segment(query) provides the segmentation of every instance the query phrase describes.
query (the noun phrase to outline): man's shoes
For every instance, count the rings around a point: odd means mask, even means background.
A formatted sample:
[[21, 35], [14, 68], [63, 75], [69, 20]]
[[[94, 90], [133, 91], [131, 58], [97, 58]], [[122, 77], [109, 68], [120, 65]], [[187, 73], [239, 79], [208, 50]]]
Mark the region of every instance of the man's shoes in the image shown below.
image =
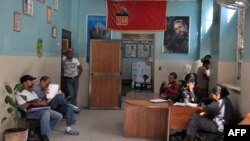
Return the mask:
[[74, 113], [79, 114], [81, 110], [80, 108], [72, 104], [68, 104], [73, 107], [74, 111]]
[[80, 108], [76, 108], [75, 110], [74, 108], [74, 113], [79, 114], [81, 110]]
[[49, 141], [49, 139], [47, 135], [42, 135], [41, 137], [41, 141]]
[[65, 134], [68, 135], [79, 135], [79, 132], [75, 130], [71, 129], [69, 130], [65, 130]]

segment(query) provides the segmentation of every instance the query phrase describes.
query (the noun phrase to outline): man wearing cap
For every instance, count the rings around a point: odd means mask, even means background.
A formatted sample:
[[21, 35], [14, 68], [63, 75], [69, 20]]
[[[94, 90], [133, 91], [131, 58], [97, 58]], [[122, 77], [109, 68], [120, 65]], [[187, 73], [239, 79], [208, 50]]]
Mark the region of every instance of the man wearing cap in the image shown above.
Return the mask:
[[[59, 113], [55, 111], [48, 109], [46, 110], [42, 110], [31, 112], [27, 111], [27, 118], [30, 119], [40, 119], [40, 126], [41, 140], [44, 141], [49, 141], [48, 135], [49, 135], [51, 129], [52, 129], [61, 121], [62, 117], [63, 116]], [[17, 100], [18, 104], [23, 106], [27, 109], [29, 109], [33, 106], [37, 105], [44, 106], [46, 105], [46, 102], [39, 99], [39, 98], [36, 93], [32, 90], [33, 84], [33, 80], [37, 79], [36, 78], [30, 75], [24, 75], [20, 78], [20, 82], [23, 86], [23, 90], [19, 93], [18, 92]], [[24, 100], [22, 96], [26, 97], [26, 100]]]

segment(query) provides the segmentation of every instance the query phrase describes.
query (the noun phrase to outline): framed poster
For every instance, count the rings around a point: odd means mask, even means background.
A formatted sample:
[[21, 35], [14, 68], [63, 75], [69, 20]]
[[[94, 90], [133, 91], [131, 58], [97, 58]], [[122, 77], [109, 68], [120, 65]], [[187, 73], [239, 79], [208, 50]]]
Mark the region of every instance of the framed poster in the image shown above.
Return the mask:
[[89, 62], [90, 54], [90, 40], [93, 39], [111, 39], [111, 31], [106, 28], [106, 16], [89, 15], [87, 17], [87, 47], [86, 58], [87, 62]]
[[53, 38], [56, 38], [57, 34], [57, 28], [54, 26], [52, 26], [51, 35]]
[[53, 0], [53, 9], [57, 11], [58, 9], [58, 0]]
[[149, 44], [138, 44], [137, 51], [137, 57], [140, 58], [149, 58], [150, 56], [150, 50], [151, 48]]
[[190, 17], [188, 16], [168, 16], [166, 25], [167, 29], [168, 30], [164, 31], [164, 41], [162, 49], [163, 54], [164, 53], [188, 53], [189, 51], [189, 35]]
[[47, 6], [46, 9], [46, 21], [49, 25], [51, 23], [52, 17], [52, 8], [49, 6]]
[[20, 32], [21, 30], [21, 13], [14, 11], [13, 16], [13, 30], [17, 32]]
[[33, 16], [33, 0], [23, 0], [23, 13], [30, 16]]
[[136, 44], [126, 44], [124, 47], [124, 57], [129, 58], [135, 58], [137, 53], [137, 48]]
[[36, 0], [41, 3], [45, 3], [45, 0]]

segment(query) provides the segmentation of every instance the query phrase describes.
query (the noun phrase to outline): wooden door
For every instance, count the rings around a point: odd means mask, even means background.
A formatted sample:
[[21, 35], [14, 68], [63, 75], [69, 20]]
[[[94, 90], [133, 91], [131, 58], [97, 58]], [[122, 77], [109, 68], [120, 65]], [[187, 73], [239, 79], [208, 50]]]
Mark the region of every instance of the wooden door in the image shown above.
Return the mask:
[[96, 109], [100, 109], [119, 108], [120, 97], [121, 91], [121, 42], [117, 40], [113, 41], [114, 40], [91, 40], [90, 45], [91, 45], [90, 56], [90, 83], [89, 91], [90, 95], [89, 104], [89, 108]]

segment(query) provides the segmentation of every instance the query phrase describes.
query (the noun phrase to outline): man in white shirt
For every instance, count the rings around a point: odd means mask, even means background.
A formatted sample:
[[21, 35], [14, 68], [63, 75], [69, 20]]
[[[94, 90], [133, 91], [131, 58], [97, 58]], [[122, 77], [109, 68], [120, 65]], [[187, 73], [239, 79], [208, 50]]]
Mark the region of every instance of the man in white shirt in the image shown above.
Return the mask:
[[[23, 90], [17, 95], [17, 100], [18, 104], [24, 106], [27, 110], [27, 118], [30, 119], [39, 119], [40, 121], [40, 125], [41, 141], [49, 141], [49, 140], [48, 136], [51, 130], [52, 129], [61, 121], [62, 117], [63, 116], [59, 113], [50, 109], [39, 110], [31, 112], [31, 111], [28, 110], [34, 106], [44, 106], [48, 104], [44, 101], [42, 101], [32, 89], [33, 85], [33, 80], [37, 79], [36, 78], [32, 76], [28, 75], [24, 75], [20, 78], [20, 82], [23, 86]], [[28, 99], [24, 100], [22, 96], [26, 97]]]
[[66, 57], [63, 61], [63, 74], [67, 89], [68, 93], [70, 97], [70, 103], [76, 106], [77, 106], [77, 96], [79, 84], [79, 78], [82, 72], [82, 67], [78, 59], [74, 57], [73, 56], [73, 50], [69, 50]]

